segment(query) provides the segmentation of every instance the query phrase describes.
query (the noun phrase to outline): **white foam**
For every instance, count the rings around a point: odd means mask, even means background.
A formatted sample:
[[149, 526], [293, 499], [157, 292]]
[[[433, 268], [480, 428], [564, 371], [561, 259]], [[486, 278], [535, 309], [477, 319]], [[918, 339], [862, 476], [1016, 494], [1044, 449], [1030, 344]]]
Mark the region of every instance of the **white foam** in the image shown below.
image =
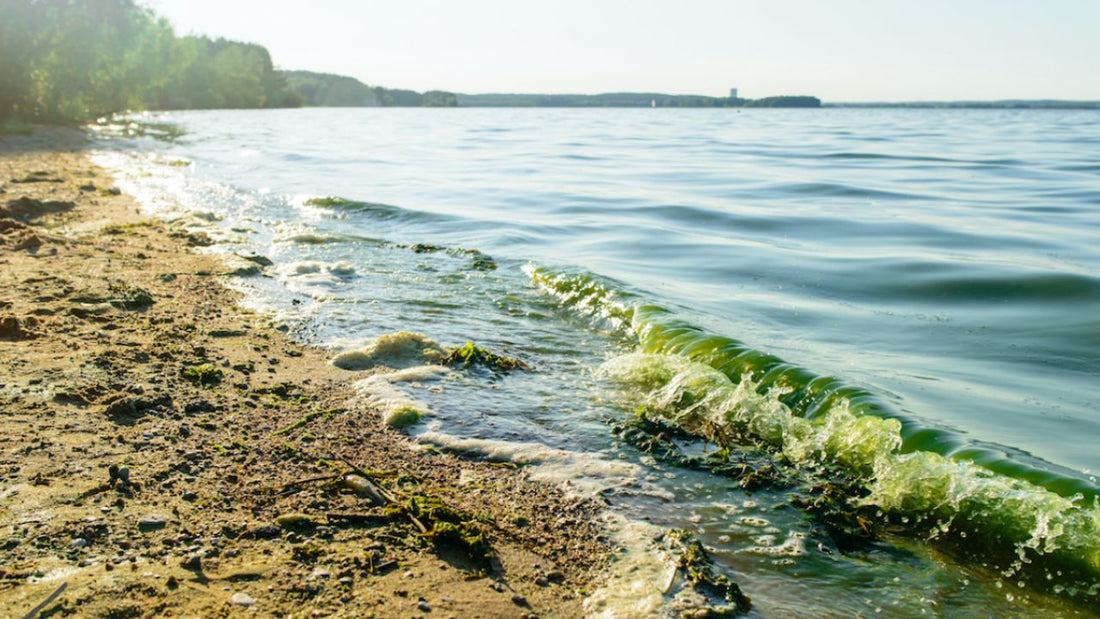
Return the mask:
[[626, 488], [667, 499], [673, 498], [668, 492], [642, 481], [643, 469], [633, 464], [603, 457], [599, 455], [557, 449], [535, 442], [518, 442], [488, 439], [458, 437], [438, 430], [441, 424], [434, 423], [423, 431], [415, 433], [415, 438], [420, 442], [458, 452], [472, 454], [495, 461], [504, 461], [526, 466], [529, 474], [534, 479], [563, 485], [567, 490], [587, 496], [592, 496], [604, 490]]
[[426, 362], [437, 361], [443, 358], [444, 352], [441, 346], [434, 340], [421, 333], [402, 331], [396, 333], [384, 334], [363, 344], [361, 348], [340, 353], [331, 360], [332, 365], [342, 369], [360, 371], [382, 366], [390, 368], [406, 368], [422, 365]]
[[606, 582], [584, 601], [584, 608], [587, 616], [602, 619], [660, 616], [666, 605], [665, 593], [671, 586], [671, 582], [675, 577], [675, 568], [661, 551], [658, 541], [664, 531], [656, 526], [609, 513], [604, 516], [605, 528], [620, 551], [613, 560]]
[[394, 386], [387, 374], [382, 373], [357, 381], [354, 385], [360, 404], [367, 408], [371, 408], [382, 413], [384, 422], [388, 425], [403, 427], [414, 423], [430, 413], [428, 407], [411, 397], [403, 391]]

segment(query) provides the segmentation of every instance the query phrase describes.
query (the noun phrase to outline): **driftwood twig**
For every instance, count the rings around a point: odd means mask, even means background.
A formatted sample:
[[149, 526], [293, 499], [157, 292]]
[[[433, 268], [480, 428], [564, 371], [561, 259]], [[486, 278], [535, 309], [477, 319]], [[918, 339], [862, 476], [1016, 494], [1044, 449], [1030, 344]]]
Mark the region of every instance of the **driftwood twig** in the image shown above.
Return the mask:
[[61, 594], [67, 587], [67, 582], [64, 582], [45, 600], [26, 614], [22, 619], [34, 619], [43, 610], [59, 597]]

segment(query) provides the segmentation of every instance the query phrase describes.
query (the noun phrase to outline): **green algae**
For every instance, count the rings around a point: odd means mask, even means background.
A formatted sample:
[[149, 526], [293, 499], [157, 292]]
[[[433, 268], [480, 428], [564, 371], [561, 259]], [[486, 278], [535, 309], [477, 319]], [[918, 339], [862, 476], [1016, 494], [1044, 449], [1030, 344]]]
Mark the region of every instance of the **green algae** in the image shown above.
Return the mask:
[[706, 471], [738, 481], [740, 487], [744, 490], [773, 489], [790, 487], [796, 483], [796, 477], [793, 472], [780, 468], [768, 454], [728, 444], [716, 449], [709, 454], [688, 456], [678, 445], [676, 441], [692, 441], [700, 438], [677, 426], [648, 415], [643, 407], [638, 409], [633, 417], [612, 427], [612, 433], [626, 443], [664, 463], [687, 469]]
[[492, 567], [492, 563], [495, 553], [484, 528], [476, 520], [475, 516], [448, 505], [440, 499], [419, 494], [412, 494], [403, 501], [393, 503], [386, 508], [387, 514], [393, 516], [409, 516], [423, 524], [426, 530], [423, 535], [439, 551], [458, 550], [477, 573], [487, 573]]
[[203, 387], [211, 387], [217, 385], [224, 378], [224, 372], [219, 368], [209, 363], [206, 363], [184, 368], [181, 373], [184, 378]]
[[463, 346], [452, 350], [442, 361], [443, 365], [451, 366], [460, 365], [465, 368], [476, 366], [486, 367], [495, 372], [508, 372], [518, 369], [531, 371], [531, 367], [521, 360], [496, 354], [484, 348], [477, 346], [469, 341]]
[[346, 412], [346, 409], [338, 408], [309, 412], [293, 423], [281, 429], [274, 432], [274, 436], [282, 436], [304, 427], [309, 424], [318, 419], [329, 418], [337, 414]]
[[118, 309], [127, 310], [136, 310], [145, 309], [153, 305], [155, 301], [149, 292], [139, 287], [127, 285], [123, 283], [109, 285], [110, 296], [106, 301], [112, 306]]
[[384, 423], [388, 426], [396, 428], [404, 428], [416, 424], [422, 418], [423, 414], [419, 409], [411, 406], [402, 406], [387, 413], [384, 419]]
[[330, 196], [326, 197], [319, 197], [306, 200], [304, 204], [310, 206], [315, 206], [331, 208], [352, 208], [365, 206], [366, 202], [352, 200], [337, 196]]
[[671, 530], [664, 535], [664, 541], [667, 549], [675, 558], [677, 567], [682, 571], [686, 580], [702, 593], [723, 600], [726, 605], [708, 609], [708, 616], [731, 616], [738, 612], [745, 613], [751, 610], [751, 599], [745, 595], [738, 584], [731, 579], [718, 568], [705, 550], [702, 544], [694, 534], [685, 530]]

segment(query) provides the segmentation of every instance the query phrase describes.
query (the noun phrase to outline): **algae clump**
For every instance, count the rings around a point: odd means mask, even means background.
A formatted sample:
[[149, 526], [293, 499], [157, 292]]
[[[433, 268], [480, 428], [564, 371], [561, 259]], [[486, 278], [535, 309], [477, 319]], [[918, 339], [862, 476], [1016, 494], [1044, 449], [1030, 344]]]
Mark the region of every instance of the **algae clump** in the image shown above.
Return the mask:
[[205, 363], [195, 366], [187, 367], [181, 372], [184, 378], [203, 387], [209, 387], [218, 384], [224, 376], [223, 370], [209, 363]]
[[686, 580], [702, 593], [717, 597], [725, 601], [730, 607], [712, 609], [712, 613], [716, 611], [721, 614], [730, 614], [734, 610], [744, 613], [751, 610], [751, 599], [742, 592], [738, 584], [720, 571], [706, 552], [702, 544], [694, 534], [685, 530], [672, 530], [663, 537], [667, 548], [676, 559], [677, 567], [682, 570]]
[[438, 498], [414, 495], [404, 502], [392, 504], [387, 510], [392, 515], [402, 514], [410, 516], [422, 522], [428, 530], [423, 534], [438, 550], [453, 549], [458, 550], [467, 558], [474, 569], [479, 572], [485, 572], [491, 568], [494, 551], [482, 526], [475, 522], [474, 516], [448, 505]]
[[384, 418], [384, 423], [388, 426], [396, 428], [404, 428], [419, 422], [423, 415], [422, 411], [410, 406], [405, 406], [389, 411]]
[[480, 365], [496, 371], [508, 372], [516, 369], [531, 370], [530, 366], [518, 359], [498, 355], [484, 348], [478, 346], [468, 341], [464, 346], [454, 349], [442, 360], [443, 364], [448, 366], [461, 364], [464, 368], [473, 365]]
[[356, 201], [336, 196], [323, 197], [313, 198], [305, 201], [305, 205], [335, 208], [360, 207], [366, 204], [360, 201]]

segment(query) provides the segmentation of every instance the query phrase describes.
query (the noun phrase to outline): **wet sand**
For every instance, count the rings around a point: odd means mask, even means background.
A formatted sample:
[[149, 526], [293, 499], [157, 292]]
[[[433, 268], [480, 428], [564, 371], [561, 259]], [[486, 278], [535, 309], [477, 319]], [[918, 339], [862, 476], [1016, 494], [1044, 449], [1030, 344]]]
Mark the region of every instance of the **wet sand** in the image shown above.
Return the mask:
[[0, 136], [0, 471], [0, 607], [11, 616], [66, 616], [525, 617], [570, 617], [583, 615], [582, 599], [599, 584], [610, 551], [594, 521], [600, 506], [530, 480], [518, 469], [420, 449], [358, 400], [352, 383], [363, 375], [334, 368], [323, 352], [297, 345], [267, 317], [244, 310], [220, 278], [229, 267], [196, 249], [207, 240], [148, 217], [86, 157], [87, 139], [77, 130], [40, 129], [30, 136]]

